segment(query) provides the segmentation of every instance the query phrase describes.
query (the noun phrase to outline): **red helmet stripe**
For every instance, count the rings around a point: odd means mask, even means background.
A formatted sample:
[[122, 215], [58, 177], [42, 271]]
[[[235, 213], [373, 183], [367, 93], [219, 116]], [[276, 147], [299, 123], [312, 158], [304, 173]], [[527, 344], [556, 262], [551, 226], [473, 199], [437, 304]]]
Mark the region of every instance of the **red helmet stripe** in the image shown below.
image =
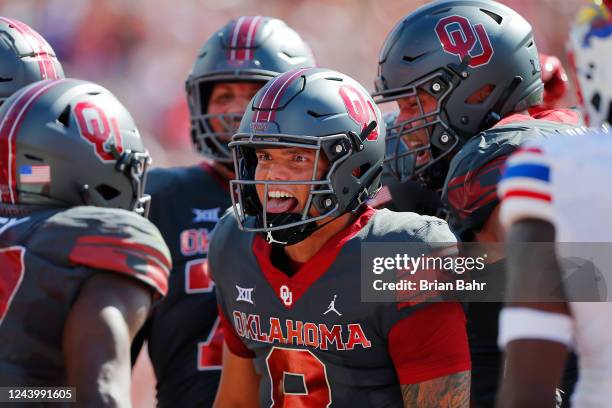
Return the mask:
[[230, 44], [231, 51], [230, 52], [230, 59], [233, 60], [237, 59], [236, 48], [237, 48], [239, 33], [246, 17], [239, 17], [237, 21], [234, 26], [231, 43]]
[[262, 16], [257, 16], [252, 19], [249, 28], [246, 41], [246, 52], [245, 59], [253, 59], [254, 55], [251, 49], [255, 41], [256, 35], [262, 20]]
[[244, 60], [254, 58], [251, 49], [255, 40], [257, 31], [262, 20], [262, 16], [243, 16], [239, 18], [234, 26], [232, 37], [231, 46], [230, 59], [235, 60]]
[[263, 95], [257, 108], [269, 110], [267, 113], [267, 117], [264, 119], [266, 113], [262, 113], [260, 121], [260, 109], [254, 117], [254, 121], [258, 122], [262, 121], [267, 122], [273, 121], [275, 116], [275, 112], [282, 97], [292, 82], [310, 68], [302, 68], [302, 69], [290, 71], [284, 73], [278, 76], [273, 79]]
[[0, 21], [3, 21], [12, 26], [22, 35], [27, 44], [31, 47], [32, 51], [36, 54], [40, 72], [41, 79], [59, 79], [54, 62], [51, 56], [51, 51], [50, 47], [44, 38], [37, 32], [25, 23], [0, 16]]
[[253, 17], [241, 17], [244, 19], [240, 28], [237, 35], [236, 54], [236, 59], [241, 60], [245, 60], [247, 42], [248, 32], [250, 29], [252, 23]]
[[0, 167], [0, 194], [2, 202], [15, 204], [17, 201], [16, 178], [16, 135], [20, 127], [25, 114], [31, 105], [36, 99], [50, 88], [63, 81], [63, 79], [58, 81], [47, 81], [38, 83], [21, 94], [9, 107], [0, 124], [0, 163], [3, 163]]

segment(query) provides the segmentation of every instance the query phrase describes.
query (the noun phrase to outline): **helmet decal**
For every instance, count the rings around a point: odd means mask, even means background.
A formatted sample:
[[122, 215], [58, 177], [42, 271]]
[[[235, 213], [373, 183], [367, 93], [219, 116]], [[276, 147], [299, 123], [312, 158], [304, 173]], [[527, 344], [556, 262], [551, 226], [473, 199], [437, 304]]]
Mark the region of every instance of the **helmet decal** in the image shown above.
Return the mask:
[[230, 42], [229, 59], [233, 61], [236, 60], [250, 60], [254, 58], [254, 54], [251, 49], [254, 47], [256, 35], [263, 18], [262, 16], [242, 16], [237, 19], [233, 28]]
[[[117, 118], [113, 117], [109, 119], [105, 111], [100, 107], [90, 101], [82, 101], [75, 105], [74, 112], [81, 136], [94, 146], [96, 155], [101, 161], [112, 161], [116, 160], [110, 149], [110, 143], [113, 143], [118, 153], [123, 152], [122, 139], [117, 122]], [[111, 133], [114, 137], [111, 141]]]
[[286, 72], [274, 78], [266, 88], [265, 92], [255, 101], [254, 106], [258, 111], [253, 117], [253, 122], [270, 122], [274, 121], [276, 111], [279, 107], [282, 98], [286, 91], [295, 79], [299, 78], [309, 68], [300, 69]]
[[[373, 121], [376, 121], [376, 114], [373, 106], [369, 99], [371, 98], [364, 96], [364, 92], [351, 85], [342, 85], [339, 89], [339, 94], [346, 106], [349, 117], [364, 129]], [[377, 123], [377, 127], [368, 135], [366, 140], [374, 141], [378, 138], [379, 132], [379, 127]]]
[[472, 25], [468, 19], [462, 16], [456, 15], [451, 15], [439, 20], [435, 27], [435, 31], [440, 41], [445, 52], [458, 56], [461, 62], [468, 54], [471, 58], [468, 66], [474, 68], [488, 64], [494, 53], [490, 40], [484, 26], [481, 24]]

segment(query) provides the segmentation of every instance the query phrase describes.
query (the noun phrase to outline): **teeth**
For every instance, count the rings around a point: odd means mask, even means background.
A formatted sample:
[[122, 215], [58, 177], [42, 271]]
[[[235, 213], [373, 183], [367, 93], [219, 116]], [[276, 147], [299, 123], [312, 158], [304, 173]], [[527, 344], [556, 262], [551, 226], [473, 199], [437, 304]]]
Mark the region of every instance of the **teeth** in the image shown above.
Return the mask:
[[270, 198], [293, 198], [293, 196], [283, 191], [269, 191], [268, 196]]

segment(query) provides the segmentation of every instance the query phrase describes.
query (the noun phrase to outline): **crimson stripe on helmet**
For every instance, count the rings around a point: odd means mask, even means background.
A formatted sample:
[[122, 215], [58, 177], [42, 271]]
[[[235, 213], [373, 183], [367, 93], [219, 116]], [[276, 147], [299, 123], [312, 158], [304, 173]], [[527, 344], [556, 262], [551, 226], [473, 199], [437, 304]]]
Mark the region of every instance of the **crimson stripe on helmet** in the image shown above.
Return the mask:
[[268, 113], [268, 117], [267, 121], [273, 121], [275, 116], [276, 110], [284, 94], [293, 81], [300, 76], [303, 72], [308, 69], [301, 69], [296, 71], [288, 78], [283, 82], [280, 88], [272, 100], [270, 107], [271, 110]]
[[47, 81], [38, 83], [21, 94], [11, 105], [8, 109], [0, 124], [0, 163], [4, 163], [0, 168], [0, 180], [1, 200], [2, 202], [15, 204], [17, 202], [16, 179], [16, 144], [15, 135], [19, 129], [26, 112], [34, 101], [45, 92], [52, 87], [63, 81]]
[[251, 23], [249, 26], [248, 34], [247, 35], [246, 42], [245, 59], [254, 59], [254, 53], [252, 50], [253, 45], [255, 42], [256, 36], [260, 25], [263, 18], [261, 16], [257, 16], [251, 19]]
[[244, 20], [239, 30], [237, 35], [236, 54], [236, 59], [241, 60], [246, 60], [246, 50], [248, 33], [251, 27], [253, 21], [253, 17], [249, 16], [250, 17], [244, 17], [243, 16]]
[[31, 48], [33, 52], [37, 54], [39, 58], [37, 60], [39, 67], [41, 79], [58, 79], [57, 71], [56, 71], [54, 63], [50, 56], [50, 47], [44, 38], [37, 32], [25, 23], [0, 16], [0, 21], [3, 21], [11, 25], [23, 36], [24, 40]]
[[41, 56], [41, 58], [46, 74], [46, 78], [44, 79], [60, 79], [58, 75], [56, 70], [54, 61], [47, 55], [43, 55], [45, 56]]
[[[269, 122], [274, 120], [275, 112], [283, 95], [293, 81], [310, 68], [302, 68], [302, 69], [290, 71], [284, 73], [274, 78], [261, 98], [259, 104], [256, 108], [260, 108], [254, 118], [254, 122]], [[269, 110], [268, 112], [264, 112], [260, 118], [261, 109]], [[263, 117], [267, 114], [266, 118]]]
[[230, 53], [230, 59], [233, 60], [237, 59], [236, 55], [236, 51], [237, 43], [239, 35], [238, 35], [245, 19], [245, 17], [239, 17], [234, 26], [232, 37], [230, 45], [231, 50]]

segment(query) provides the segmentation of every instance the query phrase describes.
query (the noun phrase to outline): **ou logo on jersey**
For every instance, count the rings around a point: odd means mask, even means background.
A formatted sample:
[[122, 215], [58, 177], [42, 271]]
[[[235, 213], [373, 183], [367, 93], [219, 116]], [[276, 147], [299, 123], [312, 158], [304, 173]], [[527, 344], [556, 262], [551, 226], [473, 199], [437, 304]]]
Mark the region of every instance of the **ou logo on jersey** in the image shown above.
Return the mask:
[[288, 286], [284, 285], [282, 285], [279, 289], [279, 294], [281, 299], [286, 306], [291, 306], [293, 302], [292, 295], [292, 293]]
[[474, 68], [485, 65], [489, 63], [494, 53], [490, 40], [486, 31], [482, 24], [471, 25], [470, 21], [465, 17], [457, 15], [452, 15], [439, 20], [435, 27], [435, 31], [442, 45], [445, 52], [456, 55], [462, 60], [469, 54], [471, 59], [468, 66]]
[[[344, 85], [339, 88], [339, 93], [344, 103], [350, 118], [358, 124], [362, 126], [362, 130], [372, 122], [377, 120], [375, 109], [368, 95], [367, 97], [364, 92], [351, 85]], [[367, 136], [367, 140], [372, 141], [377, 140], [379, 133], [379, 128], [378, 126]]]
[[118, 122], [116, 117], [108, 117], [104, 109], [90, 101], [83, 101], [76, 104], [74, 112], [81, 136], [94, 146], [96, 155], [103, 161], [115, 161], [116, 159], [113, 155], [109, 146], [114, 138], [114, 145], [119, 153], [123, 152], [122, 138], [119, 129]]

